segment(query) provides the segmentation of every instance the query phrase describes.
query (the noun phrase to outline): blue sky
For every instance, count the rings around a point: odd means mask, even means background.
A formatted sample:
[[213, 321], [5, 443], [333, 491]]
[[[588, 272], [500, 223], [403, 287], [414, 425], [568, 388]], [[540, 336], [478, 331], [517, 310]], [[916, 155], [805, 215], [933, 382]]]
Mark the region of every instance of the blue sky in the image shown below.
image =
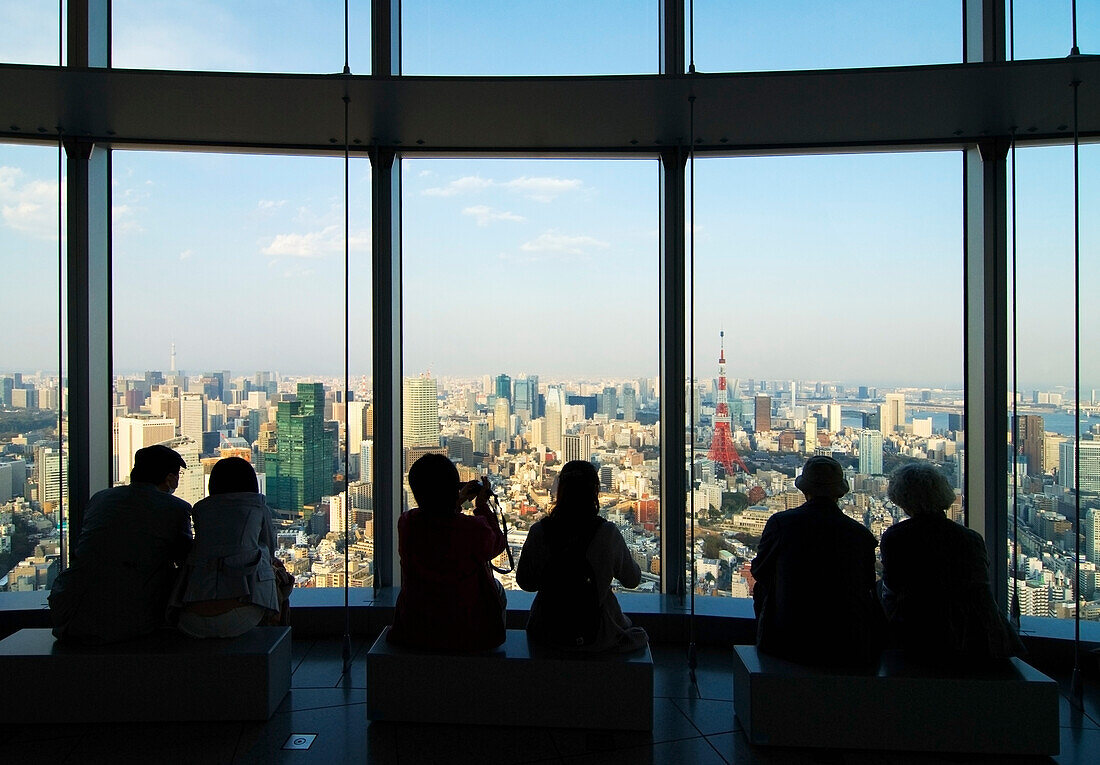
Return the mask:
[[[696, 352], [699, 377], [713, 374], [717, 329], [726, 328], [730, 376], [838, 380], [879, 384], [959, 385], [961, 378], [961, 157], [948, 153], [708, 159], [698, 161]], [[653, 376], [657, 365], [657, 172], [654, 160], [419, 160], [404, 162], [405, 356], [407, 373]], [[329, 374], [341, 371], [343, 346], [342, 171], [340, 159], [117, 151], [114, 176], [116, 365], [120, 370], [167, 366], [168, 344], [175, 341], [181, 367]], [[536, 2], [447, 3], [404, 0], [404, 70], [411, 74], [548, 74], [649, 72], [657, 70], [657, 4], [645, 2]], [[815, 3], [787, 0], [765, 3], [697, 1], [695, 58], [700, 71], [934, 63], [960, 60], [960, 33], [957, 1]], [[114, 0], [115, 65], [262, 71], [338, 71], [343, 62], [342, 3], [319, 2], [239, 2]], [[0, 369], [56, 367], [57, 317], [40, 309], [56, 296], [56, 148], [0, 145], [0, 268], [5, 275], [5, 332]], [[1070, 340], [1068, 148], [1020, 151], [1020, 355], [1022, 387], [1069, 384], [1073, 376], [1064, 350]], [[369, 164], [357, 159], [352, 167], [352, 365], [354, 374], [370, 372]], [[56, 4], [0, 0], [0, 61], [56, 62]], [[1016, 0], [1016, 57], [1065, 55], [1069, 45], [1069, 0]], [[1084, 272], [1083, 337], [1097, 337], [1100, 315], [1087, 297], [1096, 281], [1099, 232], [1087, 213], [1100, 199], [1100, 145], [1082, 149]], [[353, 72], [369, 67], [369, 3], [351, 2]], [[1079, 2], [1081, 49], [1100, 50], [1100, 0]], [[1100, 382], [1100, 362], [1086, 341], [1085, 379]], [[167, 327], [142, 325], [143, 317], [167, 308]]]

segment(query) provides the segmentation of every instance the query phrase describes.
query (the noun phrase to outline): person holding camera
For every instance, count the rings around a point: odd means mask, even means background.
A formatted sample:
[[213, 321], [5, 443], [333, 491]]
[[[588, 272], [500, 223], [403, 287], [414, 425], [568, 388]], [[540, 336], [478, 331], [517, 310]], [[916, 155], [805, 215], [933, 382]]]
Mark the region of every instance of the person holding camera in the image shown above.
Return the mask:
[[[458, 651], [475, 651], [495, 648], [504, 642], [506, 598], [502, 586], [490, 573], [489, 562], [505, 550], [507, 541], [489, 505], [491, 489], [487, 478], [461, 484], [456, 466], [443, 455], [427, 454], [418, 459], [409, 470], [408, 482], [418, 506], [401, 514], [398, 523], [398, 542], [401, 567], [401, 587], [388, 640], [394, 644], [423, 649]], [[474, 500], [474, 515], [462, 513], [463, 502]]]

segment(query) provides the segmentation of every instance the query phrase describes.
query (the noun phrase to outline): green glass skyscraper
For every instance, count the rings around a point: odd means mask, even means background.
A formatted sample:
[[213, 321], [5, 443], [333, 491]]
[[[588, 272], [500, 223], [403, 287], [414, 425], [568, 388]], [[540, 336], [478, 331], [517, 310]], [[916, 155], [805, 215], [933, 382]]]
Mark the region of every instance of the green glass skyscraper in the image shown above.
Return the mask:
[[297, 387], [297, 402], [279, 402], [276, 419], [277, 451], [265, 456], [268, 503], [274, 508], [293, 512], [301, 510], [305, 505], [318, 503], [322, 496], [332, 492], [332, 457], [334, 450], [333, 431], [326, 432], [324, 420], [324, 389], [322, 383], [299, 383]]

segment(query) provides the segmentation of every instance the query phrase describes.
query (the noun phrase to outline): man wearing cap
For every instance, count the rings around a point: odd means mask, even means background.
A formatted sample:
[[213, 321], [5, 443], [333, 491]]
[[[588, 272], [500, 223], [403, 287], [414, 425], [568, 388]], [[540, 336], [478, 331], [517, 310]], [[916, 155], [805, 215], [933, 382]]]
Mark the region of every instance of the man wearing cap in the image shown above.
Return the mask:
[[836, 501], [850, 490], [840, 463], [828, 456], [811, 456], [794, 483], [806, 497], [804, 505], [774, 515], [767, 521], [751, 571], [755, 581], [753, 596], [757, 620], [757, 644], [761, 651], [806, 664], [841, 666], [865, 666], [875, 661], [881, 642], [884, 619], [875, 588], [875, 539], [869, 530], [843, 514]]
[[129, 484], [99, 491], [88, 501], [80, 533], [72, 551], [70, 565], [57, 579], [48, 600], [56, 638], [90, 644], [115, 642], [145, 635], [165, 625], [166, 608], [178, 567], [185, 559], [191, 545], [190, 504], [171, 495], [178, 485], [180, 469], [187, 466], [178, 453], [160, 444], [137, 450]]

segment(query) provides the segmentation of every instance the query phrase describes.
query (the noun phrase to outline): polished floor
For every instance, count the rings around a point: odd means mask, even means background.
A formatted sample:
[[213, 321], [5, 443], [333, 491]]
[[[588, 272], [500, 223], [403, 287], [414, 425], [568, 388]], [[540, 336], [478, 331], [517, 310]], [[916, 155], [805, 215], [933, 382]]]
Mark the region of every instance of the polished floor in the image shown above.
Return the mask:
[[[696, 686], [691, 683], [682, 647], [655, 646], [654, 728], [651, 735], [603, 731], [582, 731], [493, 725], [465, 726], [366, 723], [364, 641], [355, 641], [352, 671], [343, 677], [340, 640], [302, 640], [294, 642], [292, 691], [268, 723], [69, 725], [0, 726], [0, 762], [9, 763], [316, 763], [513, 763], [536, 762], [600, 763], [714, 763], [819, 763], [836, 764], [1010, 762], [1100, 763], [1100, 688], [1088, 686], [1083, 712], [1061, 699], [1061, 755], [1051, 759], [926, 755], [750, 747], [734, 718], [728, 651], [701, 649]], [[315, 736], [307, 749], [286, 749], [299, 737]], [[505, 719], [509, 710], [501, 708], [498, 719]], [[614, 705], [613, 688], [607, 702]]]

